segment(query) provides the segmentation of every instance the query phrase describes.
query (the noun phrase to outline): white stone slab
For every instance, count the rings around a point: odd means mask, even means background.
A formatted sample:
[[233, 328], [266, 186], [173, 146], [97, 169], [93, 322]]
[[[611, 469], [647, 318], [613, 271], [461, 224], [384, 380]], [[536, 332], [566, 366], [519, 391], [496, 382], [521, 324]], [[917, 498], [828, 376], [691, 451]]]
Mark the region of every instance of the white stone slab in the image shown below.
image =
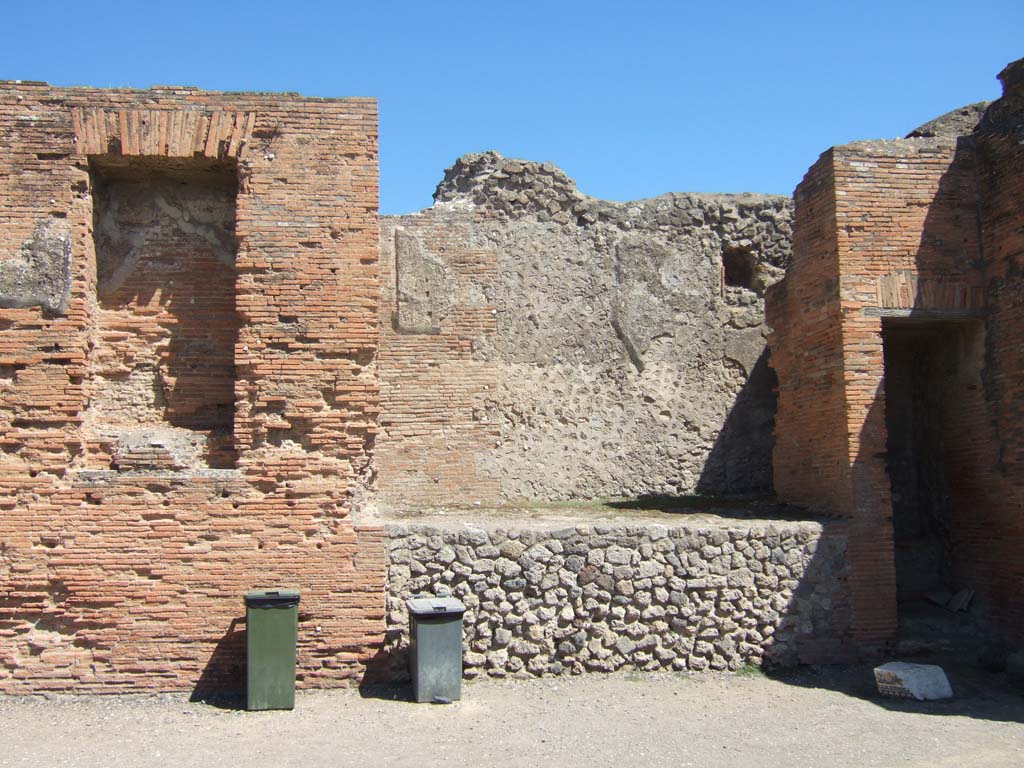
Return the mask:
[[884, 696], [900, 698], [912, 698], [920, 701], [948, 699], [953, 697], [953, 692], [943, 669], [940, 666], [899, 662], [889, 662], [874, 669], [876, 684], [880, 693]]

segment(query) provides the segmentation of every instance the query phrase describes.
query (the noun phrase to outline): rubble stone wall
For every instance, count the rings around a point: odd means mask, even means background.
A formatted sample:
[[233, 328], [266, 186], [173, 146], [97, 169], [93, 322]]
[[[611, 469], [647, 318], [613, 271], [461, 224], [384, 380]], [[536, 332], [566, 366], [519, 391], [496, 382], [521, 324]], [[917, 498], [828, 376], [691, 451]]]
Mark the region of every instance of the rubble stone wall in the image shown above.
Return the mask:
[[460, 157], [439, 186], [432, 209], [382, 220], [381, 382], [383, 415], [376, 453], [381, 503], [399, 504], [635, 496], [654, 494], [759, 492], [769, 490], [775, 381], [765, 362], [764, 289], [782, 275], [789, 259], [790, 200], [773, 196], [672, 194], [629, 204], [590, 199], [557, 167], [485, 154]]
[[729, 526], [587, 524], [560, 528], [388, 525], [388, 650], [401, 670], [408, 637], [406, 600], [415, 594], [451, 593], [467, 605], [464, 620], [465, 676], [543, 675], [620, 669], [734, 670], [747, 665], [784, 665], [840, 658], [849, 650], [844, 644], [849, 608], [845, 582], [846, 537], [840, 524], [762, 522]]

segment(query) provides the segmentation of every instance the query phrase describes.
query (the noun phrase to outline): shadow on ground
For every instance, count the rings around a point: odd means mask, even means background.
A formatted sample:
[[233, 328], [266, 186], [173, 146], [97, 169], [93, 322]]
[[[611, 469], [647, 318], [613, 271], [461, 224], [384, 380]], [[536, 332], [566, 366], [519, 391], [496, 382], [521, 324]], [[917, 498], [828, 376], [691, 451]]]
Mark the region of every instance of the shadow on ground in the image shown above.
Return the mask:
[[358, 690], [361, 698], [374, 699], [412, 703], [414, 701], [411, 683], [364, 683], [360, 684]]
[[408, 671], [408, 648], [404, 646], [399, 648], [397, 640], [402, 631], [391, 628], [388, 632], [382, 647], [367, 663], [365, 672], [358, 688], [361, 697], [388, 700], [412, 702], [412, 689]]
[[725, 496], [710, 496], [698, 495], [678, 496], [647, 494], [634, 499], [610, 501], [605, 505], [613, 509], [637, 511], [654, 511], [666, 514], [698, 517], [702, 515], [741, 520], [790, 521], [820, 521], [822, 517], [802, 507], [780, 503], [770, 496], [759, 495]]
[[846, 665], [825, 665], [767, 670], [763, 673], [771, 679], [793, 686], [831, 690], [872, 704], [889, 711], [944, 716], [966, 717], [986, 720], [1024, 724], [1024, 695], [1011, 686], [1004, 673], [990, 673], [973, 664], [972, 660], [959, 660], [944, 655], [904, 659], [918, 663], [939, 664], [946, 673], [954, 693], [954, 699], [939, 701], [920, 701], [882, 697], [875, 687], [873, 667], [895, 659], [883, 658]]

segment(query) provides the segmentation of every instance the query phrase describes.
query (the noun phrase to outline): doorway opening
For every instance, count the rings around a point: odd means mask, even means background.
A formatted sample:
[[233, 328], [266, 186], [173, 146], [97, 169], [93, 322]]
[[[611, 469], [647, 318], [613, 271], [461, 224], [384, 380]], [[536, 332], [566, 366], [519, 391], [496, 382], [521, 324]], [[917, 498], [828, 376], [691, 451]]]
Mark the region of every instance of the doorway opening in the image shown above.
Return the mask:
[[893, 515], [893, 530], [901, 643], [909, 637], [927, 642], [930, 648], [974, 635], [973, 592], [962, 582], [957, 561], [958, 548], [966, 531], [963, 520], [965, 501], [961, 492], [961, 478], [973, 474], [984, 432], [984, 404], [981, 375], [984, 358], [984, 330], [981, 322], [974, 319], [939, 320], [886, 319], [883, 324], [887, 445], [886, 456]]

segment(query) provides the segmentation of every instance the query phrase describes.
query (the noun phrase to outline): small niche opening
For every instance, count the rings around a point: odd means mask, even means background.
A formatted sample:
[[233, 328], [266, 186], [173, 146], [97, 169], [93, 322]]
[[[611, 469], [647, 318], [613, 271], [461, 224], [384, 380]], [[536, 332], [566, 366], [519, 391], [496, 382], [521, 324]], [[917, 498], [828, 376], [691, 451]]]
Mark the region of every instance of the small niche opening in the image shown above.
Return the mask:
[[728, 247], [723, 250], [722, 257], [724, 272], [724, 282], [726, 287], [736, 287], [754, 291], [758, 290], [756, 279], [756, 260], [753, 253], [740, 247]]
[[90, 464], [119, 470], [146, 469], [180, 470], [235, 467], [237, 459], [233, 441], [235, 373], [234, 351], [240, 326], [235, 304], [237, 168], [233, 162], [163, 158], [128, 158], [103, 156], [90, 158], [98, 301], [96, 345], [90, 358], [90, 406], [86, 422], [92, 437]]

